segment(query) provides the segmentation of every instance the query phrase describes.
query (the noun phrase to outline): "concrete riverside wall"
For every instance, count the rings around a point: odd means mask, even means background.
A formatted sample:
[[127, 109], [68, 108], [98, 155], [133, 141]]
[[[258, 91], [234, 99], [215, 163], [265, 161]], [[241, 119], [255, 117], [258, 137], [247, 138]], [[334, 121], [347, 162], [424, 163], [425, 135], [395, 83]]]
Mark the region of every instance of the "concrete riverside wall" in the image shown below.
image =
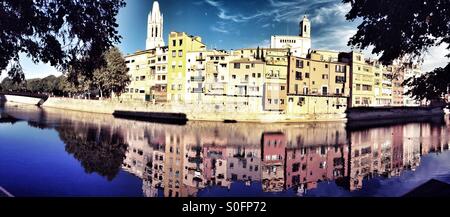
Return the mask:
[[31, 97], [23, 96], [12, 95], [4, 94], [6, 95], [1, 94], [0, 97], [0, 101], [3, 101], [12, 102], [26, 104], [37, 105], [43, 100], [40, 98]]
[[152, 103], [123, 101], [115, 100], [91, 100], [64, 98], [49, 98], [41, 107], [46, 107], [70, 110], [95, 113], [112, 114], [116, 111], [154, 112], [169, 113], [185, 113], [188, 120], [215, 121], [234, 120], [244, 122], [297, 122], [320, 121], [340, 121], [345, 120], [345, 114], [333, 114], [311, 115], [288, 115], [277, 112], [252, 112], [252, 107], [218, 104], [187, 104], [183, 105], [161, 104], [152, 105]]

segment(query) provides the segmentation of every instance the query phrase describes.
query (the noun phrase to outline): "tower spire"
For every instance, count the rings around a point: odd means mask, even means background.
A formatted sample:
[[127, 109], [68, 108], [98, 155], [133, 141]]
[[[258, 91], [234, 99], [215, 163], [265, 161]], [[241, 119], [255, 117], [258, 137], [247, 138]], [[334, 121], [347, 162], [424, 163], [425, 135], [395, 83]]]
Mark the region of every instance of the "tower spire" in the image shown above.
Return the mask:
[[160, 6], [158, 1], [154, 0], [153, 3], [152, 9], [148, 15], [147, 36], [146, 45], [146, 49], [153, 49], [157, 47], [160, 47], [165, 45], [163, 38], [163, 15], [160, 11]]

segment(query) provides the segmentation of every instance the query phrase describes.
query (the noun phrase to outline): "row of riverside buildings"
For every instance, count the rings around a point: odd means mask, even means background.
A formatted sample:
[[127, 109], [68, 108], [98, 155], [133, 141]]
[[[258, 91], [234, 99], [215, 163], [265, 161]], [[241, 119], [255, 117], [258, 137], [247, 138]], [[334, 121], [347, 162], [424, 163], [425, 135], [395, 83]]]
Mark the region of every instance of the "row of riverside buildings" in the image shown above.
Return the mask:
[[401, 85], [405, 79], [422, 73], [419, 65], [406, 64], [399, 61], [389, 66], [384, 66], [374, 59], [367, 59], [361, 51], [341, 52], [311, 49], [311, 23], [305, 15], [299, 24], [299, 36], [276, 35], [271, 37], [270, 48], [250, 48], [227, 51], [207, 48], [200, 36], [193, 36], [183, 32], [170, 32], [167, 46], [163, 38], [163, 16], [160, 11], [159, 3], [155, 1], [148, 17], [148, 33], [146, 49], [126, 56], [126, 60], [132, 80], [121, 98], [125, 100], [170, 104], [234, 105], [238, 107], [246, 107], [255, 112], [278, 112], [290, 114], [340, 114], [350, 107], [373, 106], [416, 106], [420, 104], [404, 95], [407, 89]]

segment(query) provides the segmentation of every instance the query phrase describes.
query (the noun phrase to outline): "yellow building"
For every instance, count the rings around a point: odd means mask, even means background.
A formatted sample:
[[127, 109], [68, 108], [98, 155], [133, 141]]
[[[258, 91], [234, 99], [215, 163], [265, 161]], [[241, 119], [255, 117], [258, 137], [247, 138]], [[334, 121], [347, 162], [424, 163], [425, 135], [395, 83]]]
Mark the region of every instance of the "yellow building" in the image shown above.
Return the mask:
[[229, 73], [231, 65], [230, 61], [237, 59], [232, 56], [228, 53], [224, 51], [216, 51], [213, 53], [208, 55], [207, 60], [206, 67], [205, 90], [205, 95], [210, 96], [214, 98], [221, 98], [222, 96], [226, 96], [227, 92], [227, 85], [230, 79]]
[[300, 58], [291, 56], [289, 60], [288, 91], [287, 113], [296, 114], [343, 114], [347, 107], [347, 100], [350, 95], [349, 76], [350, 78], [350, 65], [346, 63], [334, 61], [328, 61], [324, 60], [324, 56], [318, 53], [311, 53], [309, 58]]
[[277, 49], [272, 48], [268, 49], [265, 49], [262, 51], [264, 60], [266, 63], [265, 81], [264, 92], [264, 111], [283, 111], [286, 109], [287, 93], [287, 80], [289, 53], [289, 49]]
[[375, 60], [368, 60], [367, 63], [371, 66], [372, 70], [372, 72], [374, 75], [374, 89], [373, 87], [375, 101], [373, 105], [376, 106], [388, 106], [392, 105], [393, 96], [392, 95], [392, 79], [393, 77], [392, 72], [387, 70], [387, 67], [384, 66], [377, 61]]
[[167, 97], [168, 101], [175, 102], [185, 102], [188, 91], [188, 82], [190, 82], [190, 78], [187, 77], [187, 53], [195, 51], [206, 51], [206, 46], [202, 42], [201, 37], [189, 35], [183, 32], [171, 32], [169, 36], [168, 66], [168, 93]]
[[158, 102], [166, 101], [167, 72], [167, 47], [161, 47], [143, 51], [139, 51], [133, 54], [125, 56], [126, 63], [132, 80], [125, 90], [124, 94], [121, 95], [121, 99], [127, 100], [148, 101], [156, 100], [154, 101]]
[[341, 53], [341, 57], [342, 61], [350, 63], [351, 67], [350, 81], [351, 83], [351, 94], [350, 103], [351, 107], [367, 106], [371, 106], [375, 103], [374, 88], [374, 74], [371, 66], [366, 62], [362, 53], [353, 51], [348, 53]]

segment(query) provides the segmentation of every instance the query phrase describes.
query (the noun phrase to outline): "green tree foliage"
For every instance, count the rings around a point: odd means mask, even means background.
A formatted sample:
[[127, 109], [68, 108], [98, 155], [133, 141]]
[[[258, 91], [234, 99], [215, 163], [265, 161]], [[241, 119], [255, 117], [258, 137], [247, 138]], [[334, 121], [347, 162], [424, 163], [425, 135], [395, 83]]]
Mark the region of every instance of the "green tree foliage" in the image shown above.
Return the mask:
[[125, 6], [124, 0], [81, 0], [77, 1], [59, 0], [2, 0], [0, 4], [0, 71], [8, 68], [11, 63], [9, 75], [15, 81], [23, 78], [23, 73], [20, 69], [19, 60], [19, 54], [24, 53], [35, 62], [49, 63], [62, 71], [67, 72], [70, 81], [77, 82], [79, 74], [91, 78], [95, 69], [99, 68], [105, 64], [101, 55], [121, 39], [117, 30], [118, 25], [116, 18], [120, 8]]
[[[380, 60], [383, 64], [387, 65], [391, 64], [394, 60], [402, 58], [407, 58], [411, 61], [419, 61], [423, 60], [423, 56], [431, 47], [443, 44], [443, 43], [450, 44], [450, 1], [446, 0], [343, 0], [344, 3], [350, 3], [352, 7], [350, 11], [345, 17], [350, 20], [362, 19], [362, 23], [358, 26], [358, 32], [349, 40], [349, 45], [363, 49], [373, 47], [372, 53], [381, 55]], [[449, 65], [443, 69], [439, 68], [426, 75], [406, 80], [404, 84], [413, 87], [408, 93], [413, 95], [417, 99], [434, 99], [438, 98], [444, 94], [448, 93], [447, 89], [440, 87], [447, 86], [450, 82], [449, 77], [444, 73], [448, 73]], [[421, 84], [421, 82], [436, 82], [429, 84]], [[426, 86], [433, 89], [425, 89]], [[434, 95], [431, 90], [435, 90]]]
[[105, 53], [104, 58], [106, 62], [106, 66], [99, 69], [95, 70], [92, 84], [94, 88], [97, 88], [100, 92], [101, 97], [106, 96], [111, 97], [113, 93], [118, 96], [124, 92], [125, 88], [130, 82], [130, 76], [128, 73], [128, 69], [126, 65], [125, 60], [119, 49], [116, 47], [112, 47], [109, 51]]
[[131, 81], [125, 61], [121, 53], [118, 48], [114, 47], [102, 56], [107, 64], [100, 68], [95, 70], [93, 79], [89, 78], [81, 73], [80, 74], [75, 82], [66, 76], [57, 77], [52, 75], [41, 79], [31, 79], [20, 81], [17, 83], [11, 78], [5, 78], [0, 85], [0, 90], [7, 91], [16, 91], [38, 93], [43, 93], [58, 96], [65, 96], [69, 97], [76, 96], [82, 96], [87, 98], [94, 97], [93, 93], [99, 92], [102, 97], [111, 97], [113, 92], [117, 96], [124, 92], [125, 88], [129, 83]]
[[128, 146], [125, 142], [123, 134], [118, 130], [103, 126], [100, 127], [87, 124], [80, 124], [75, 125], [78, 127], [66, 127], [63, 125], [56, 128], [62, 141], [66, 144], [65, 148], [68, 153], [73, 155], [81, 164], [87, 173], [96, 173], [107, 178], [109, 180], [113, 180], [120, 170], [126, 154]]

